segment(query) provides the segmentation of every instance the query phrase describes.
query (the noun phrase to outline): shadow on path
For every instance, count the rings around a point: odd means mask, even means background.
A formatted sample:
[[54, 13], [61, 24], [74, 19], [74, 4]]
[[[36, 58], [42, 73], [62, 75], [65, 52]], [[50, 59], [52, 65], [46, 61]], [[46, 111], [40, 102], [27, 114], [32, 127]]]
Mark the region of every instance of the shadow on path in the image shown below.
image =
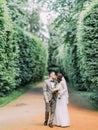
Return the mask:
[[40, 87], [32, 88], [27, 92], [30, 94], [43, 94], [42, 86], [38, 86]]

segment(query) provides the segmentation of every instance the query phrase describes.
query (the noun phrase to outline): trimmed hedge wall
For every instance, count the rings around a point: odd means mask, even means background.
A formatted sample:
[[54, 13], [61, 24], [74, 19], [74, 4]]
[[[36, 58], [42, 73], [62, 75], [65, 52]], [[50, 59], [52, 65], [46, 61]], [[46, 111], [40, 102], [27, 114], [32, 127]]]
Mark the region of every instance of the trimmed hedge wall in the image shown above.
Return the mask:
[[14, 26], [9, 16], [8, 11], [5, 0], [0, 0], [0, 96], [3, 96], [9, 93], [15, 89], [19, 87], [19, 85], [23, 84], [24, 85], [29, 82], [31, 81], [35, 81], [34, 82], [42, 79], [44, 75], [46, 69], [47, 57], [47, 53], [46, 49], [41, 41], [37, 38], [33, 36], [27, 32], [25, 32], [21, 29], [17, 27], [12, 27]]
[[13, 34], [12, 23], [10, 18], [8, 14], [8, 10], [6, 6], [6, 1], [4, 0], [0, 0], [0, 96], [3, 96], [3, 94], [9, 91], [12, 91], [15, 87], [16, 86], [15, 82], [15, 78], [17, 71], [16, 73], [15, 64], [15, 54], [14, 49], [15, 45], [13, 43]]
[[86, 10], [82, 11], [79, 18], [78, 26], [77, 39], [78, 43], [77, 45], [78, 49], [77, 53], [78, 57], [78, 64], [80, 71], [81, 77], [82, 77], [81, 79], [83, 83], [83, 87], [84, 87], [88, 90], [92, 90], [94, 92], [94, 96], [93, 94], [92, 98], [98, 105], [98, 1], [96, 0], [92, 2], [91, 5], [86, 8]]
[[42, 42], [37, 39], [37, 38], [33, 36], [29, 33], [25, 32], [21, 29], [19, 28], [15, 28], [16, 31], [14, 35], [14, 40], [18, 45], [19, 54], [18, 52], [19, 60], [18, 65], [20, 69], [19, 77], [18, 77], [20, 81], [21, 78], [21, 84], [24, 84], [30, 82], [31, 80], [33, 81], [37, 81], [42, 79], [45, 72], [46, 64], [46, 50]]
[[78, 64], [81, 76], [82, 86], [86, 88], [88, 90], [92, 90], [97, 87], [98, 87], [98, 2], [96, 1], [97, 2], [92, 2], [92, 4], [85, 9], [87, 10], [82, 11], [79, 18], [77, 29], [77, 48]]

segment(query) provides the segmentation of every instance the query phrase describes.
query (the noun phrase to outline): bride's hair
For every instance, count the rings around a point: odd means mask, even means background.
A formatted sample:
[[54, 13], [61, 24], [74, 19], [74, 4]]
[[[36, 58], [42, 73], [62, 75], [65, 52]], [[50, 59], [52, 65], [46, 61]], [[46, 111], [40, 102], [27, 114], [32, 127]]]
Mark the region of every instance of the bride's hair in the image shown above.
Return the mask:
[[63, 75], [60, 73], [59, 73], [57, 77], [58, 84], [59, 83], [63, 80], [62, 79]]

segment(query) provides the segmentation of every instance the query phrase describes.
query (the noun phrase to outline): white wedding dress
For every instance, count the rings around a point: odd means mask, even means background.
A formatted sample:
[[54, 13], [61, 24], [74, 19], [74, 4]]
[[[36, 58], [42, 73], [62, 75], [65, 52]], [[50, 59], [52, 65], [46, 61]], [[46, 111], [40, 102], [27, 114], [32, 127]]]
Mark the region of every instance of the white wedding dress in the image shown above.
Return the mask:
[[60, 95], [57, 97], [56, 107], [55, 114], [55, 122], [56, 126], [67, 127], [65, 126], [70, 126], [70, 121], [68, 111], [67, 105], [68, 103], [68, 92], [67, 88], [66, 81], [64, 81], [64, 78], [59, 84], [58, 82], [58, 87], [60, 91]]

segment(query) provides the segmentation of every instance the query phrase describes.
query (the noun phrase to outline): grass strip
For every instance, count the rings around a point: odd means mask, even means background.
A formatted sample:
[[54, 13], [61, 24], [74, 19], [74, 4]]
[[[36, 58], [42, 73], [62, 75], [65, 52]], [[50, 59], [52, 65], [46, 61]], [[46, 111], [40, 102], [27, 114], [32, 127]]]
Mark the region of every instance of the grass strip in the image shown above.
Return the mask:
[[16, 99], [26, 92], [31, 88], [36, 86], [36, 85], [40, 83], [41, 82], [35, 82], [37, 83], [32, 82], [30, 83], [23, 87], [24, 86], [20, 87], [18, 87], [20, 88], [14, 91], [8, 95], [7, 95], [4, 97], [0, 97], [0, 107], [3, 107], [12, 101]]

